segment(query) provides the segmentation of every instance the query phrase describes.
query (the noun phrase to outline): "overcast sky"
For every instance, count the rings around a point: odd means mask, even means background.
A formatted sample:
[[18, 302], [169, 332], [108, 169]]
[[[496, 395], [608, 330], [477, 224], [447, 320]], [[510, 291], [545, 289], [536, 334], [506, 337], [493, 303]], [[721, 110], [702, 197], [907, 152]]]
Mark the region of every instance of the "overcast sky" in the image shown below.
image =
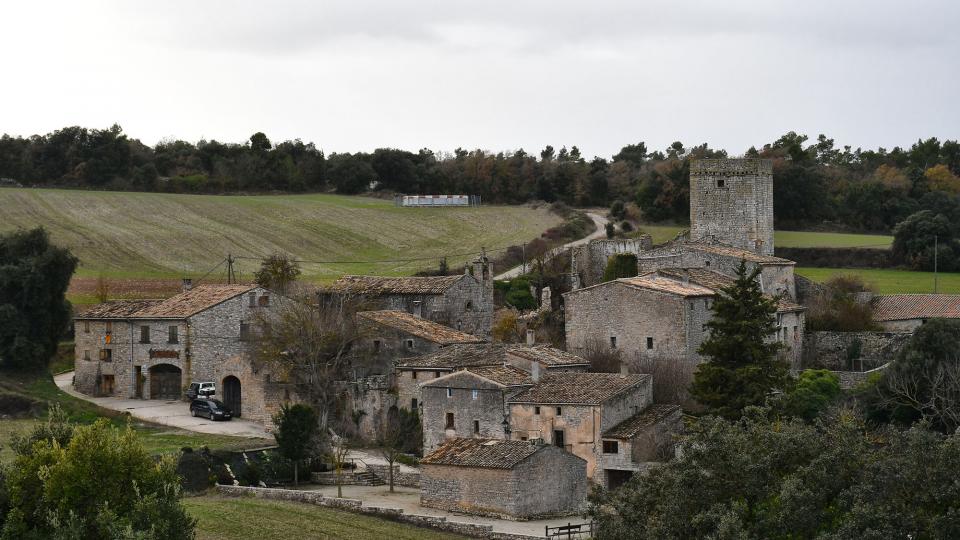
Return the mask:
[[29, 2], [6, 2], [0, 9], [0, 132], [23, 135], [47, 132], [66, 125], [105, 127], [118, 122], [129, 135], [151, 145], [164, 138], [242, 142], [259, 130], [275, 141], [298, 137], [330, 152], [370, 150], [376, 147], [507, 150], [578, 145], [585, 156], [610, 156], [625, 144], [643, 141], [660, 150], [675, 140], [724, 148], [736, 155], [794, 129], [814, 137], [821, 131], [842, 144], [867, 147], [909, 145], [919, 137], [960, 138], [960, 36], [960, 3], [955, 0], [866, 1], [676, 1], [396, 1], [295, 2], [190, 0]]

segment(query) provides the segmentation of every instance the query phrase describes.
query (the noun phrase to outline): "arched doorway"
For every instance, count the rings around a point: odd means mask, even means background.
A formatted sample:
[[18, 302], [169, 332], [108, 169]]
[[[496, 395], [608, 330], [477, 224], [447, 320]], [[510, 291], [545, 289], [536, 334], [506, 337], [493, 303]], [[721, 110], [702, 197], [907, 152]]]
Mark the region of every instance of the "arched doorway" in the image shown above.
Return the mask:
[[222, 388], [223, 386], [223, 402], [232, 412], [235, 417], [241, 416], [241, 384], [238, 378], [231, 375], [223, 379]]
[[150, 399], [176, 400], [180, 399], [182, 386], [182, 372], [179, 367], [169, 364], [161, 364], [153, 366], [149, 369], [150, 377]]

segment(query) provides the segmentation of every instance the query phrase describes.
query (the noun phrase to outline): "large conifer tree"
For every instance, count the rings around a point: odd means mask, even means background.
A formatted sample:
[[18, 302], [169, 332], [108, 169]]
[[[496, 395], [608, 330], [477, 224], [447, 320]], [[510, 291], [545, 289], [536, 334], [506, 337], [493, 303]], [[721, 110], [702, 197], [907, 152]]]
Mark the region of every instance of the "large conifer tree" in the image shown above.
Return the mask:
[[763, 404], [771, 390], [785, 387], [788, 375], [788, 365], [776, 356], [783, 344], [768, 339], [777, 331], [775, 316], [777, 309], [777, 300], [764, 295], [757, 280], [760, 268], [748, 273], [745, 262], [741, 260], [735, 283], [722, 289], [713, 304], [713, 318], [706, 325], [711, 333], [697, 351], [710, 359], [698, 366], [691, 389], [691, 395], [712, 413], [731, 419], [739, 418], [746, 406]]

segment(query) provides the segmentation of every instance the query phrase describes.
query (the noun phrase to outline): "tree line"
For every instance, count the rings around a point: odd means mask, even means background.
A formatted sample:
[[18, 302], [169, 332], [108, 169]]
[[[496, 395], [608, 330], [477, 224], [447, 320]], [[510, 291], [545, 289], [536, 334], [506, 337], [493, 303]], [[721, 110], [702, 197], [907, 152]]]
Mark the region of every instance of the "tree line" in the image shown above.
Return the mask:
[[[450, 153], [382, 148], [367, 152], [325, 154], [313, 144], [298, 139], [274, 144], [265, 134], [257, 132], [242, 144], [203, 140], [196, 143], [167, 139], [152, 147], [126, 135], [118, 124], [104, 130], [70, 126], [44, 135], [0, 137], [0, 178], [10, 178], [26, 185], [186, 193], [293, 192], [332, 191], [349, 195], [372, 190], [405, 193], [464, 193], [480, 195], [489, 203], [516, 204], [533, 200], [558, 201], [577, 206], [635, 203], [645, 221], [687, 222], [689, 198], [689, 163], [691, 159], [727, 157], [727, 151], [675, 142], [663, 150], [650, 149], [642, 142], [627, 145], [611, 158], [586, 159], [576, 146], [556, 148], [549, 146], [534, 154], [521, 150], [497, 153], [459, 148]], [[781, 229], [824, 225], [851, 230], [887, 232], [908, 216], [920, 210], [930, 210], [960, 224], [960, 188], [960, 145], [956, 140], [920, 139], [909, 148], [869, 149], [836, 146], [835, 141], [821, 134], [815, 141], [791, 131], [771, 143], [749, 149], [742, 155], [774, 160], [776, 225]]]

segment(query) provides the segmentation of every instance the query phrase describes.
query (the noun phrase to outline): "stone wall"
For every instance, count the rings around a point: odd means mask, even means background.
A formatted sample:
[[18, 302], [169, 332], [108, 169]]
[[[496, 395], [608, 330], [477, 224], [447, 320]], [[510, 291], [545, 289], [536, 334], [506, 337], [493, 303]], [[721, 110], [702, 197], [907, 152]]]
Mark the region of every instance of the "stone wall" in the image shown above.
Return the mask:
[[[422, 417], [424, 454], [431, 452], [447, 440], [457, 437], [478, 437], [494, 439], [505, 439], [506, 435], [503, 422], [507, 415], [505, 388], [466, 372], [459, 372], [444, 379], [421, 387], [422, 401]], [[453, 429], [446, 429], [446, 415], [453, 413], [454, 423]]]
[[579, 287], [585, 287], [600, 283], [610, 257], [615, 254], [624, 253], [632, 253], [638, 255], [642, 252], [652, 248], [652, 240], [649, 235], [644, 234], [635, 239], [603, 239], [593, 240], [586, 244], [574, 247], [570, 249], [571, 263], [571, 272], [576, 275], [575, 280]]
[[238, 497], [252, 497], [275, 500], [281, 500], [333, 508], [360, 514], [370, 515], [413, 525], [476, 538], [484, 538], [492, 540], [539, 540], [540, 537], [494, 532], [492, 525], [482, 525], [449, 521], [444, 517], [410, 514], [398, 509], [363, 506], [362, 500], [327, 497], [317, 492], [294, 490], [218, 485], [217, 490], [220, 495]]
[[869, 379], [873, 375], [882, 371], [888, 367], [890, 363], [888, 363], [867, 371], [832, 371], [839, 379], [839, 385], [842, 390], [849, 390], [855, 388]]
[[420, 403], [422, 402], [420, 385], [424, 383], [445, 375], [451, 372], [451, 369], [421, 369], [403, 370], [397, 369], [396, 373], [397, 403], [398, 407], [413, 410], [415, 400], [416, 404], [416, 409], [420, 410]]
[[822, 368], [839, 371], [866, 371], [880, 366], [894, 359], [912, 334], [904, 332], [839, 332], [817, 331], [804, 334], [804, 356], [803, 367], [808, 368]]
[[429, 354], [435, 352], [441, 348], [439, 344], [409, 333], [358, 316], [358, 327], [360, 336], [358, 344], [359, 356], [364, 358], [363, 370], [357, 376], [382, 375], [391, 373], [397, 360]]
[[337, 389], [340, 394], [345, 397], [348, 413], [360, 419], [357, 425], [359, 437], [372, 442], [377, 438], [391, 408], [398, 406], [398, 396], [393, 390], [393, 375], [379, 375], [360, 378], [353, 381], [341, 381], [337, 383]]
[[773, 202], [773, 182], [772, 161], [760, 159], [703, 159], [690, 161], [690, 204], [691, 238], [695, 240], [712, 236], [729, 245], [771, 256], [774, 251]]
[[[419, 471], [415, 472], [402, 472], [399, 465], [393, 465], [394, 485], [397, 486], [417, 488], [421, 488], [421, 474]], [[385, 484], [389, 484], [389, 471], [390, 467], [386, 464], [382, 465], [378, 464], [366, 464], [367, 470], [373, 474]]]

